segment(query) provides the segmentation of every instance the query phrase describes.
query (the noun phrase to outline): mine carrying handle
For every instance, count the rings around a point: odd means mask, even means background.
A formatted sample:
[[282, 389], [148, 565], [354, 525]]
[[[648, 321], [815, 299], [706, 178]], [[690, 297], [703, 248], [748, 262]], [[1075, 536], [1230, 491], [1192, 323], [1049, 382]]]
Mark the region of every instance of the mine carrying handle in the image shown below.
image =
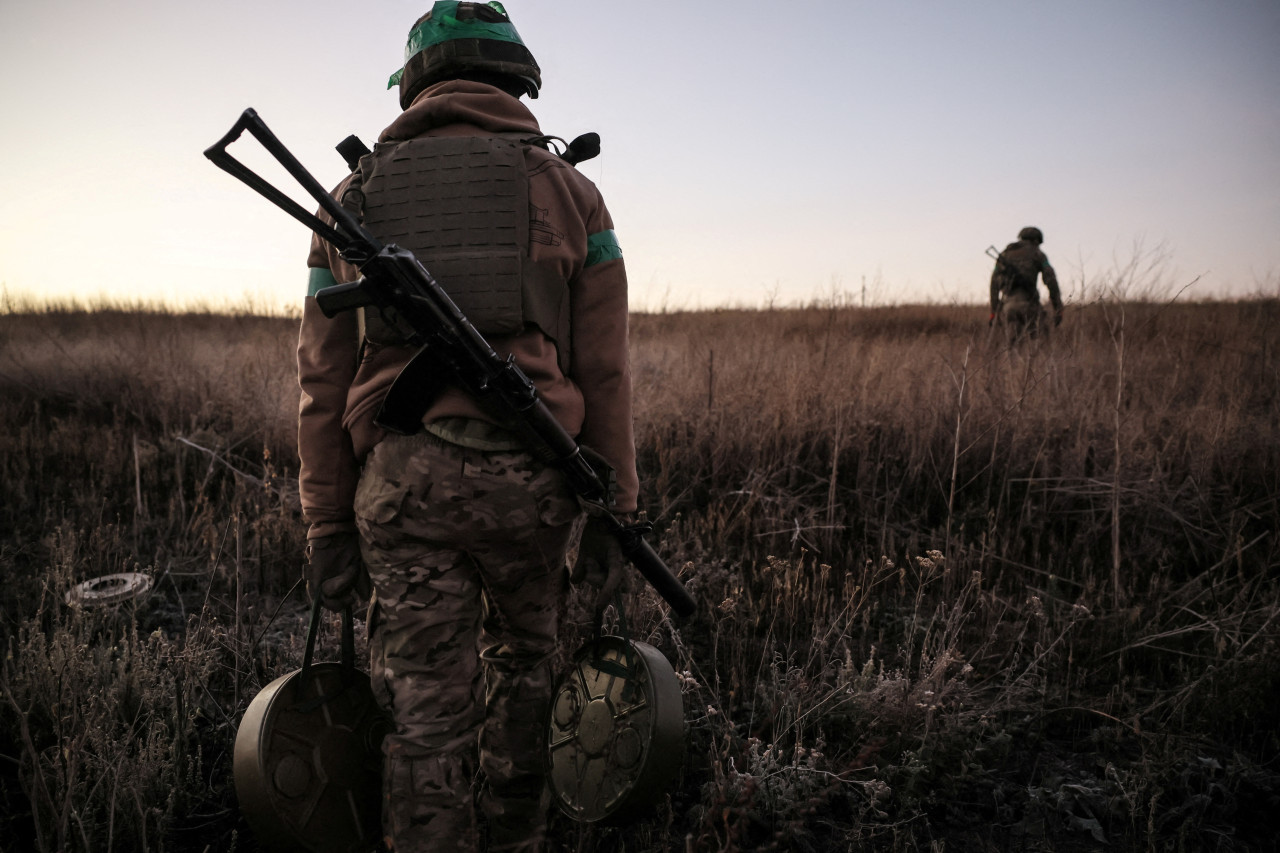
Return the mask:
[[[576, 493], [593, 502], [605, 496], [598, 474], [583, 457], [576, 442], [555, 419], [538, 396], [535, 387], [509, 356], [505, 361], [498, 356], [411, 252], [394, 245], [383, 245], [325, 190], [272, 132], [251, 107], [220, 140], [204, 152], [210, 160], [332, 244], [344, 258], [362, 273], [361, 279], [323, 289], [315, 297], [326, 317], [342, 311], [370, 305], [399, 312], [425, 345], [429, 340], [459, 386], [474, 396], [492, 399], [514, 418], [519, 431], [532, 439], [531, 451], [562, 470]], [[640, 527], [625, 527], [610, 514], [612, 531], [624, 554], [681, 617], [695, 612], [697, 603], [643, 537]], [[336, 223], [333, 228], [231, 156], [226, 148], [248, 130]], [[310, 635], [304, 669], [309, 670], [310, 649], [315, 637]], [[318, 610], [313, 609], [311, 635], [318, 624]], [[584, 143], [587, 153], [598, 138]], [[344, 158], [358, 152], [347, 150]]]
[[[311, 610], [305, 651], [295, 696], [299, 700], [300, 710], [312, 710], [332, 697], [318, 696], [306, 699], [312, 678], [312, 665], [316, 640], [319, 630], [322, 601], [322, 596], [316, 594]], [[340, 649], [341, 661], [341, 678], [344, 689], [352, 684], [356, 671], [353, 615], [351, 606], [347, 606], [342, 612], [342, 628]]]

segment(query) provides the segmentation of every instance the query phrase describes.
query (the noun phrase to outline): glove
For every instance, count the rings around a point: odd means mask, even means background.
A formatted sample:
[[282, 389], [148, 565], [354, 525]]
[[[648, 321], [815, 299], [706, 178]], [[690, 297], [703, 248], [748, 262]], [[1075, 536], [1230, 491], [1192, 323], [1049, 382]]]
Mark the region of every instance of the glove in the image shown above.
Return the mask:
[[343, 611], [354, 606], [360, 599], [369, 597], [371, 590], [371, 581], [360, 555], [358, 533], [338, 533], [311, 539], [308, 544], [307, 553], [308, 560], [304, 570], [308, 593], [314, 599], [318, 593], [321, 597], [323, 607], [333, 611]]
[[578, 584], [584, 582], [599, 589], [594, 606], [597, 612], [602, 611], [618, 592], [625, 592], [629, 590], [625, 561], [618, 540], [611, 532], [608, 524], [602, 517], [588, 516], [582, 534], [575, 563], [570, 576], [571, 583]]

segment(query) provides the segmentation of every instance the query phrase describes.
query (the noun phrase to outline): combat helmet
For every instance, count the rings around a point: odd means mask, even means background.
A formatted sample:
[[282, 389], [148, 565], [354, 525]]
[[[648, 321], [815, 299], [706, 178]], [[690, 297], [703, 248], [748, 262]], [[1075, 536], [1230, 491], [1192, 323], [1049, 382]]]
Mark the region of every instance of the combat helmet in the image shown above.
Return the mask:
[[457, 2], [453, 0], [441, 0], [416, 22], [410, 32], [406, 46], [404, 67], [390, 77], [388, 88], [398, 85], [401, 109], [406, 109], [424, 88], [442, 80], [471, 76], [483, 78], [495, 75], [512, 80], [532, 98], [537, 98], [541, 84], [540, 69], [529, 50], [525, 46], [501, 3]]
[[1033, 242], [1038, 245], [1043, 243], [1043, 235], [1039, 228], [1033, 227], [1024, 227], [1018, 234], [1018, 239]]

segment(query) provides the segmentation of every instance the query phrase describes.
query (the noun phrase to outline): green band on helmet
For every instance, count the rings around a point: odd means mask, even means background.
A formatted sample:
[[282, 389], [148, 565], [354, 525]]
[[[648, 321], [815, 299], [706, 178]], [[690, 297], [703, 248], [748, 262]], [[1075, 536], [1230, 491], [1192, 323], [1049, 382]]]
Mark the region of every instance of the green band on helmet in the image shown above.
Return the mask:
[[[411, 30], [405, 51], [405, 62], [418, 53], [434, 45], [457, 39], [483, 39], [510, 42], [523, 46], [523, 42], [513, 24], [481, 21], [477, 20], [459, 21], [456, 14], [459, 3], [454, 0], [438, 0], [433, 6], [430, 15]], [[388, 90], [398, 85], [404, 71], [403, 67], [392, 75], [388, 82]], [[507, 13], [501, 3], [495, 0], [486, 4], [505, 17]]]
[[587, 252], [584, 268], [608, 261], [622, 259], [622, 252], [615, 231], [609, 230], [593, 234], [588, 237]]
[[321, 290], [327, 287], [335, 285], [336, 281], [331, 271], [326, 268], [309, 268], [308, 292], [307, 295], [313, 297]]

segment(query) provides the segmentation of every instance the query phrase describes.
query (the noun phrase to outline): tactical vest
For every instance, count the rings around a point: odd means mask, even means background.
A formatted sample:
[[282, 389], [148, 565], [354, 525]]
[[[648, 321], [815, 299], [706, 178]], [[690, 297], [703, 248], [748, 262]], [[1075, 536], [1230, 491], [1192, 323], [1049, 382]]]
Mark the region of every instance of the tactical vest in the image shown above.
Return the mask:
[[1018, 293], [1029, 296], [1034, 300], [1038, 300], [1037, 279], [1039, 271], [1035, 249], [1022, 242], [1016, 242], [1008, 245], [1004, 251], [998, 264], [1001, 294], [1006, 296]]
[[[556, 344], [560, 369], [567, 373], [570, 353], [568, 282], [557, 271], [530, 258], [529, 178], [524, 160], [530, 144], [503, 136], [429, 137], [379, 144], [361, 160], [341, 201], [377, 239], [412, 251], [478, 331], [485, 336], [514, 336], [533, 325]], [[364, 338], [376, 344], [403, 345], [408, 332], [392, 317], [384, 317], [376, 310], [367, 310], [362, 320]]]

